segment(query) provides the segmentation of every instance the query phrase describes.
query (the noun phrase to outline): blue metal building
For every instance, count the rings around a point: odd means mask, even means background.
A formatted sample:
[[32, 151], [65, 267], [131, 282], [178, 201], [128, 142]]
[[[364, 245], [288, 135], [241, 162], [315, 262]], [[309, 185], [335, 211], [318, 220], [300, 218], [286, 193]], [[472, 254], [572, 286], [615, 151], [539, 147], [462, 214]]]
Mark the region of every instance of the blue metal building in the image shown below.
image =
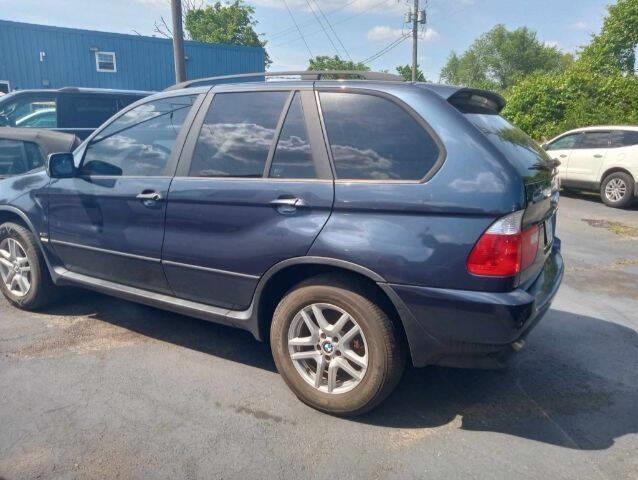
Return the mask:
[[[161, 90], [175, 82], [172, 47], [172, 41], [168, 39], [30, 24], [0, 20], [0, 91], [8, 89], [47, 88], [57, 88], [69, 86], [148, 90]], [[226, 74], [264, 72], [265, 52], [263, 48], [185, 41], [187, 79]]]

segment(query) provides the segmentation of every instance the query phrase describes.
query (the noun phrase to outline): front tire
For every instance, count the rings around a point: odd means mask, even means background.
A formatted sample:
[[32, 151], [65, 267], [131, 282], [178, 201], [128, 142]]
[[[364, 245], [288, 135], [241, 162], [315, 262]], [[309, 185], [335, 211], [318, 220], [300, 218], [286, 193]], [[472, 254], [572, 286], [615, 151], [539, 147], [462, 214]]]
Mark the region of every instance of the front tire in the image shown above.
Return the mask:
[[49, 275], [45, 261], [33, 235], [27, 228], [15, 223], [9, 222], [0, 225], [0, 289], [7, 300], [14, 305], [24, 310], [35, 310], [41, 308], [52, 300], [56, 292], [56, 288], [53, 284]]
[[398, 383], [404, 370], [406, 357], [401, 336], [396, 326], [384, 311], [372, 300], [368, 292], [340, 281], [336, 277], [322, 276], [304, 282], [285, 296], [275, 310], [271, 327], [270, 340], [275, 363], [284, 380], [301, 401], [314, 408], [327, 413], [343, 416], [356, 416], [371, 410], [387, 397]]
[[615, 208], [625, 208], [631, 205], [634, 199], [635, 185], [634, 179], [629, 174], [622, 172], [616, 172], [606, 176], [602, 183], [600, 192], [601, 198], [606, 205]]

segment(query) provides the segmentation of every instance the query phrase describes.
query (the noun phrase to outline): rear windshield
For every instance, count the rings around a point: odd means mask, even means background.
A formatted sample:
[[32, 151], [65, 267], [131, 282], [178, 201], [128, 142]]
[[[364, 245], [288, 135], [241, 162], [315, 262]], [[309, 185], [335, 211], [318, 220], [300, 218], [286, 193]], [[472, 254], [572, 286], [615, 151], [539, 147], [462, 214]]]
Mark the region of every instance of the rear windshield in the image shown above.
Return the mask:
[[545, 177], [549, 172], [550, 159], [544, 150], [524, 132], [511, 124], [498, 114], [478, 113], [466, 113], [465, 116], [488, 137], [491, 142], [508, 160], [524, 178], [528, 179]]

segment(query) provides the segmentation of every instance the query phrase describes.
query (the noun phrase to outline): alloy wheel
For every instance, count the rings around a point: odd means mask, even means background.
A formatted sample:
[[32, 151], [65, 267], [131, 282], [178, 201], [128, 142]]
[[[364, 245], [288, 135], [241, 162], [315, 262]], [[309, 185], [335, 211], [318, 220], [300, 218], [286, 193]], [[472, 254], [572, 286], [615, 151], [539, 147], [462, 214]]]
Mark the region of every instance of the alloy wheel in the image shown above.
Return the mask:
[[360, 384], [364, 377], [368, 366], [368, 346], [361, 327], [351, 315], [339, 307], [325, 303], [316, 303], [305, 307], [296, 314], [291, 323], [288, 332], [288, 351], [295, 368], [305, 381], [319, 391], [332, 394], [340, 394], [350, 391]]
[[10, 293], [16, 297], [20, 298], [26, 296], [31, 288], [31, 267], [25, 250], [19, 242], [13, 238], [5, 238], [0, 244], [0, 276], [5, 286]]
[[625, 195], [627, 190], [627, 186], [624, 181], [620, 178], [614, 178], [609, 181], [605, 187], [605, 194], [608, 200], [613, 202], [617, 202], [621, 200]]

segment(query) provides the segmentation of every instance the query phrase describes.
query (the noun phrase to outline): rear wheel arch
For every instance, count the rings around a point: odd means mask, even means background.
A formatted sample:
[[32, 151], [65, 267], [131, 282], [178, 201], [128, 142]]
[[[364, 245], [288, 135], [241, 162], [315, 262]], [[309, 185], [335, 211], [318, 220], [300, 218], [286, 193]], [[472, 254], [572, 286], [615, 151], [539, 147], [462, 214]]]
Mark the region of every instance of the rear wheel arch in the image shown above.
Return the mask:
[[630, 176], [634, 181], [635, 183], [636, 179], [633, 176], [630, 171], [622, 167], [611, 167], [604, 171], [599, 180], [599, 187], [600, 187], [606, 178], [610, 175], [614, 173], [624, 173]]
[[262, 279], [256, 291], [254, 303], [255, 307], [256, 328], [255, 335], [261, 340], [268, 340], [270, 333], [270, 327], [274, 311], [285, 294], [298, 285], [316, 277], [332, 277], [337, 284], [349, 286], [354, 289], [365, 292], [396, 324], [402, 335], [402, 340], [407, 341], [405, 330], [398, 308], [387, 294], [376, 282], [386, 282], [381, 276], [366, 268], [349, 262], [319, 258], [314, 259], [308, 258], [284, 262], [270, 269]]

